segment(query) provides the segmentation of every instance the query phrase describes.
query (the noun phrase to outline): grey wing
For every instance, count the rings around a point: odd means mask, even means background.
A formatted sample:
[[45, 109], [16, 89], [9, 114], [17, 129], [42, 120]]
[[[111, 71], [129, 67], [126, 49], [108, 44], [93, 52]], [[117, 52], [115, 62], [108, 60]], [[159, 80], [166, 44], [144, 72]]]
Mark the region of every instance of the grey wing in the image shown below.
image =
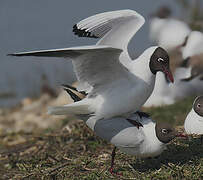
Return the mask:
[[102, 91], [107, 88], [110, 83], [111, 85], [113, 81], [114, 83], [123, 79], [128, 80], [130, 75], [130, 72], [119, 62], [119, 58], [121, 51], [117, 51], [113, 50], [114, 51], [101, 51], [96, 53], [86, 54], [77, 59], [73, 61], [73, 66], [78, 79], [80, 83], [78, 87], [79, 92], [80, 91], [85, 91], [88, 93], [94, 94], [95, 92]]
[[[94, 126], [94, 130], [97, 135], [106, 140], [117, 146], [122, 147], [135, 147], [142, 143], [144, 140], [144, 134], [141, 128], [139, 129], [130, 123], [124, 118], [112, 118], [110, 119], [102, 119], [97, 121]], [[88, 122], [89, 124], [92, 122]]]
[[37, 51], [25, 52], [10, 54], [8, 55], [15, 56], [31, 56], [54, 57], [62, 57], [70, 59], [71, 57], [73, 64], [75, 73], [79, 81], [79, 85], [78, 89], [81, 91], [91, 92], [94, 93], [106, 88], [112, 81], [116, 82], [123, 78], [128, 80], [130, 73], [119, 61], [119, 57], [122, 51], [121, 49], [114, 48], [107, 46], [100, 46], [97, 45], [93, 46], [86, 46], [69, 48], [61, 49], [45, 50]]
[[108, 46], [80, 46], [76, 47], [68, 48], [55, 49], [43, 50], [31, 51], [15, 53], [8, 54], [8, 56], [28, 56], [45, 57], [58, 57], [67, 58], [71, 58], [75, 59], [84, 54], [91, 53], [95, 53], [101, 50], [106, 50], [106, 51], [115, 49]]

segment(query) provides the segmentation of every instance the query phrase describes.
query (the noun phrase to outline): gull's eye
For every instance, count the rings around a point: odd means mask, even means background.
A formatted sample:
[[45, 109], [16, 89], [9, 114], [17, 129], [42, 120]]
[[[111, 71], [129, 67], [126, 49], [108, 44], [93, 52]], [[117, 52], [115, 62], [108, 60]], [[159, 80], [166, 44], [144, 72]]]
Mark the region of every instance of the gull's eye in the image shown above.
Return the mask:
[[164, 134], [167, 134], [168, 133], [167, 129], [162, 129], [162, 131], [160, 131]]
[[164, 62], [164, 59], [162, 58], [158, 58], [157, 61], [160, 62]]
[[197, 108], [201, 108], [201, 104], [199, 102], [197, 105]]

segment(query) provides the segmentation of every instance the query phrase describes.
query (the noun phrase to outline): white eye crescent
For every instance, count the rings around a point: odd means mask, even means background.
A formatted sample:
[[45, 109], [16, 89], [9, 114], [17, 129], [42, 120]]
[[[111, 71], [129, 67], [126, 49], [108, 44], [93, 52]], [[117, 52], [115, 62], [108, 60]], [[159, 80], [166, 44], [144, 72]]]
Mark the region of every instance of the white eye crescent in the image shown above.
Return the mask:
[[164, 59], [160, 58], [156, 59], [160, 62], [164, 62]]
[[200, 108], [201, 106], [200, 102], [199, 104], [198, 102], [197, 107]]
[[164, 134], [166, 134], [168, 132], [167, 129], [162, 129], [161, 133], [162, 132]]

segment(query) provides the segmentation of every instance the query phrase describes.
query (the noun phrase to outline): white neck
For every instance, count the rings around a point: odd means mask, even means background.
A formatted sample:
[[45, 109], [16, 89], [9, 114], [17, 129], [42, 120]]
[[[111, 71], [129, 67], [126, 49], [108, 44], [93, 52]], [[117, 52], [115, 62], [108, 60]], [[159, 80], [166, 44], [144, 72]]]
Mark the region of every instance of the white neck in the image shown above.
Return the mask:
[[145, 124], [143, 124], [143, 131], [145, 135], [145, 140], [144, 144], [143, 144], [146, 149], [144, 150], [147, 152], [149, 148], [150, 150], [151, 156], [156, 156], [160, 154], [165, 148], [166, 150], [166, 145], [160, 141], [159, 140], [156, 135], [155, 128], [155, 124], [156, 126], [155, 122], [151, 121], [152, 122], [149, 122]]
[[151, 71], [149, 65], [151, 56], [157, 47], [158, 46], [154, 46], [152, 47], [151, 47], [144, 51], [136, 60], [132, 61], [130, 67], [130, 71], [134, 74], [139, 78], [140, 78], [146, 82], [147, 83], [155, 83], [155, 76]]
[[196, 119], [195, 120], [203, 123], [203, 117], [199, 115], [195, 112], [193, 108], [192, 108], [191, 112], [190, 112], [192, 117], [194, 118], [192, 119]]

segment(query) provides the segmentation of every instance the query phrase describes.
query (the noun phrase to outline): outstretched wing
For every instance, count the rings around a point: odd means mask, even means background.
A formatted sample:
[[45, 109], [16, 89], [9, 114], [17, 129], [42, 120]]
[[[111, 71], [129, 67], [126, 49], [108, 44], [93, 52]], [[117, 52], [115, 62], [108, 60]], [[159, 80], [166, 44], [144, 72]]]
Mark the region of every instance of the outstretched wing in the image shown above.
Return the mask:
[[130, 73], [119, 61], [119, 57], [122, 50], [114, 48], [107, 46], [100, 46], [94, 45], [96, 46], [87, 46], [70, 48], [62, 49], [47, 50], [37, 51], [26, 52], [10, 54], [10, 55], [15, 56], [33, 56], [54, 57], [58, 57], [71, 58], [73, 63], [74, 69], [79, 82], [79, 90], [93, 93], [103, 89], [107, 88], [109, 84], [123, 79], [128, 81]]
[[144, 17], [139, 14], [135, 11], [131, 10], [118, 10], [120, 11], [115, 11], [102, 13], [89, 17], [81, 21], [73, 26], [73, 32], [80, 37], [82, 37], [103, 38], [96, 44], [99, 45], [109, 45], [109, 46], [126, 50], [129, 42], [134, 35], [141, 27], [144, 23], [145, 21]]
[[[10, 56], [29, 56], [46, 57], [55, 57], [72, 58], [74, 59], [84, 54], [96, 53], [102, 50], [103, 52], [108, 51], [117, 50], [114, 48], [112, 48], [108, 46], [79, 46], [70, 48], [54, 49], [44, 50], [32, 51], [26, 52], [12, 53], [7, 55]], [[116, 49], [119, 51], [122, 51], [120, 50]]]

